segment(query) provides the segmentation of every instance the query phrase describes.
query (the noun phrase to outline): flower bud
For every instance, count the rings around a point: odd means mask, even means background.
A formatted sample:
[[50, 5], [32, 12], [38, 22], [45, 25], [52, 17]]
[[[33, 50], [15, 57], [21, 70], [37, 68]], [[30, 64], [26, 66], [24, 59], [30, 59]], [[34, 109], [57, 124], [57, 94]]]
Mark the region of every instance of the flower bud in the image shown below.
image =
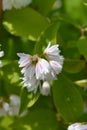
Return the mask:
[[46, 81], [44, 81], [42, 86], [41, 89], [41, 94], [47, 96], [48, 96], [48, 95], [50, 92], [50, 86], [48, 82]]

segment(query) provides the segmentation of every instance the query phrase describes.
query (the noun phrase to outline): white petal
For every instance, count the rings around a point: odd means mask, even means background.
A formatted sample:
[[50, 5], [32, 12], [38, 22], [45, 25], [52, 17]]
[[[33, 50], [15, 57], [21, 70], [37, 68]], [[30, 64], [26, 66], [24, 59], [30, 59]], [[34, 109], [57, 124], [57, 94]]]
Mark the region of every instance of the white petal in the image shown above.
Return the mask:
[[31, 56], [27, 54], [21, 53], [17, 53], [17, 54], [20, 58], [18, 64], [19, 62], [19, 67], [23, 67], [29, 64], [31, 64], [31, 59], [30, 61], [31, 57]]
[[69, 126], [68, 125], [68, 130], [77, 130], [75, 128], [79, 126], [79, 123], [75, 123], [73, 124]]
[[41, 94], [47, 96], [49, 95], [50, 91], [50, 86], [48, 82], [46, 81], [44, 81], [42, 86], [40, 90]]
[[50, 61], [50, 64], [52, 68], [55, 72], [56, 74], [60, 73], [62, 69], [62, 65], [61, 65], [56, 61]]
[[3, 10], [9, 10], [13, 8], [13, 7], [17, 9], [22, 8], [20, 7], [25, 7], [26, 6], [32, 2], [32, 0], [3, 0]]
[[11, 95], [10, 98], [10, 105], [16, 106], [20, 106], [20, 97], [16, 95]]
[[9, 104], [5, 102], [4, 101], [3, 106], [4, 109], [7, 113], [9, 110]]
[[29, 77], [24, 77], [23, 79], [24, 87], [26, 87], [29, 92], [34, 91], [34, 93], [36, 93], [39, 85], [40, 85], [40, 81], [35, 78], [37, 77], [33, 76], [32, 79], [28, 78]]
[[46, 74], [50, 72], [50, 66], [48, 62], [49, 61], [47, 61], [44, 59], [40, 59], [36, 65], [36, 79], [40, 79], [44, 80]]
[[52, 70], [51, 69], [50, 73], [46, 74], [44, 80], [45, 78], [45, 80], [50, 82], [50, 81], [58, 79], [56, 77], [56, 73]]
[[47, 47], [44, 51], [45, 57], [49, 60], [53, 60], [57, 61], [59, 59], [60, 55], [60, 51], [57, 44], [52, 46], [51, 47], [49, 43]]
[[71, 125], [68, 127], [68, 130], [87, 130], [87, 124], [83, 123], [75, 123]]
[[30, 79], [34, 76], [35, 72], [35, 66], [33, 65], [34, 66], [30, 66], [29, 69], [28, 67], [24, 73], [25, 78], [26, 77], [29, 77]]
[[3, 10], [7, 10], [8, 8], [8, 10], [12, 9], [12, 0], [3, 0]]

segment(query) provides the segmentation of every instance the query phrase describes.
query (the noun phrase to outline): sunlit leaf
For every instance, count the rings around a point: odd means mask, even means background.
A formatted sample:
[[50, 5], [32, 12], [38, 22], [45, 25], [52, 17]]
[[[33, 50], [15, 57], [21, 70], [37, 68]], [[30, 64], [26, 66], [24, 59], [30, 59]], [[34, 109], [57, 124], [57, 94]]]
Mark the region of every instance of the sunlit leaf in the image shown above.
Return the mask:
[[40, 95], [39, 93], [35, 94], [27, 92], [27, 89], [23, 88], [22, 87], [21, 96], [21, 100], [20, 113], [21, 113], [26, 109], [33, 106], [38, 99]]
[[55, 113], [51, 111], [48, 109], [38, 109], [36, 110], [30, 111], [28, 115], [22, 118], [17, 120], [17, 121], [14, 122], [12, 126], [13, 130], [20, 130], [18, 129], [25, 130], [23, 129], [28, 130], [61, 130], [58, 128], [58, 124], [56, 118]]
[[41, 33], [42, 32], [45, 30], [48, 25], [48, 23], [47, 19], [42, 16], [38, 13], [32, 9], [30, 8], [24, 8], [26, 9], [16, 10], [14, 9], [10, 11], [6, 11], [4, 15], [4, 21], [3, 23], [4, 25], [11, 34], [18, 36], [26, 37], [32, 40], [36, 40], [39, 36]]
[[55, 105], [57, 110], [61, 116], [62, 116], [64, 120], [69, 121], [75, 121], [81, 114], [82, 116], [83, 110], [83, 103], [82, 98], [79, 92], [76, 87], [68, 78], [61, 74], [60, 74], [57, 81], [55, 81], [52, 88], [53, 92], [53, 96], [54, 102]]

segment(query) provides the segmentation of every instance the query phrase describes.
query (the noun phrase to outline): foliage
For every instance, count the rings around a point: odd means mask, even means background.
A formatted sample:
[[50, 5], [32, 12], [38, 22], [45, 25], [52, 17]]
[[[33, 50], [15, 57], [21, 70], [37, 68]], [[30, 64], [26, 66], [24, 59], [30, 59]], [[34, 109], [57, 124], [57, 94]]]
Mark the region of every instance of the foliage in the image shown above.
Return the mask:
[[[25, 130], [66, 130], [68, 125], [72, 123], [80, 121], [83, 122], [87, 122], [87, 63], [87, 15], [86, 17], [87, 11], [87, 0], [72, 0], [74, 1], [66, 0], [32, 0], [31, 4], [26, 7], [19, 9], [14, 8], [10, 10], [3, 11], [2, 23], [2, 27], [0, 31], [0, 40], [1, 48], [4, 52], [4, 57], [2, 58], [3, 66], [0, 70], [0, 100], [3, 96], [7, 101], [6, 97], [13, 94], [20, 96], [21, 100], [20, 110], [19, 115], [15, 117], [10, 116], [0, 117], [0, 129], [3, 130], [20, 130], [18, 129]], [[41, 96], [39, 92], [36, 94], [27, 92], [26, 88], [23, 88], [20, 77], [22, 77], [20, 70], [18, 66], [18, 61], [17, 52], [23, 52], [29, 54], [36, 54], [36, 53], [40, 54], [47, 45], [49, 41], [53, 44], [59, 44], [59, 48], [61, 49], [61, 53], [64, 57], [64, 63], [62, 72], [58, 75], [57, 79], [51, 83], [51, 92], [49, 96]], [[25, 109], [29, 110], [25, 116], [21, 116], [21, 114]]]

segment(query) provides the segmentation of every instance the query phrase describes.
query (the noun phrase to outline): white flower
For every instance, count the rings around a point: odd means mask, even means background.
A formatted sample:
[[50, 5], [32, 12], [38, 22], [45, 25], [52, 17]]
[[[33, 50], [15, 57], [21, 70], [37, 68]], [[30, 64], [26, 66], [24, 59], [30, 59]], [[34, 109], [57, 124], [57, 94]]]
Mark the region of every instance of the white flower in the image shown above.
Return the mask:
[[50, 91], [50, 86], [48, 82], [46, 81], [44, 81], [41, 88], [40, 89], [41, 94], [47, 96], [49, 95]]
[[20, 106], [20, 100], [19, 96], [15, 95], [11, 95], [10, 98], [10, 105]]
[[10, 107], [8, 103], [6, 102], [3, 103], [3, 109], [6, 111], [4, 112], [8, 112]]
[[60, 51], [57, 44], [52, 46], [51, 46], [50, 42], [47, 47], [44, 51], [44, 53], [47, 59], [50, 60], [58, 60], [59, 59], [59, 55]]
[[[21, 102], [21, 100], [19, 96], [17, 95], [10, 95], [9, 98], [9, 102], [7, 102], [3, 100], [1, 104], [0, 105], [1, 105], [0, 108], [0, 117], [9, 115], [12, 116], [18, 116], [20, 108]], [[20, 117], [22, 117], [26, 115], [28, 111], [27, 108], [25, 111], [21, 113]], [[7, 98], [7, 100], [8, 100], [8, 99]]]
[[36, 79], [43, 80], [44, 80], [46, 75], [50, 73], [50, 66], [47, 60], [40, 58], [37, 64], [36, 65]]
[[33, 64], [29, 65], [28, 65], [21, 70], [21, 73], [23, 73], [25, 77], [29, 77], [30, 79], [34, 76], [35, 72], [35, 65], [31, 65]]
[[17, 9], [22, 8], [20, 7], [25, 7], [26, 6], [32, 2], [32, 0], [3, 0], [3, 10], [9, 10], [13, 8], [13, 7]]
[[37, 77], [33, 76], [31, 79], [27, 77], [24, 77], [23, 79], [24, 87], [26, 87], [28, 91], [29, 92], [34, 91], [34, 93], [36, 93], [38, 88], [39, 85], [40, 87], [40, 81], [35, 78]]
[[[20, 57], [18, 64], [19, 62], [19, 67], [22, 67], [21, 73], [25, 76], [22, 78], [24, 86], [28, 89], [29, 92], [33, 91], [35, 94], [37, 91], [38, 87], [40, 87], [40, 91], [42, 95], [48, 95], [48, 94], [50, 90], [50, 86], [48, 82], [53, 81], [51, 80], [56, 80], [57, 78], [57, 76], [55, 76], [61, 72], [64, 59], [63, 56], [62, 56], [59, 54], [60, 52], [58, 48], [58, 45], [54, 45], [50, 47], [50, 43], [47, 48], [45, 50], [41, 57], [36, 54], [37, 55], [32, 56], [27, 54], [21, 53], [16, 54]], [[42, 87], [41, 85], [42, 83]]]
[[61, 72], [64, 60], [63, 56], [60, 55], [60, 51], [58, 47], [58, 45], [56, 45], [50, 46], [50, 42], [47, 47], [44, 51], [44, 54], [46, 58], [49, 62], [50, 66], [51, 70], [50, 68], [50, 72], [47, 76], [46, 74], [46, 80], [50, 81], [53, 80], [57, 79], [56, 76], [56, 74], [59, 74]]
[[0, 51], [0, 57], [4, 56], [4, 52], [2, 51]]
[[10, 102], [9, 107], [10, 105], [8, 114], [12, 116], [14, 115], [17, 116], [19, 112], [20, 106], [21, 101], [20, 103], [20, 97], [16, 95], [11, 95], [10, 98]]
[[87, 124], [83, 123], [75, 123], [71, 125], [68, 127], [68, 130], [87, 130]]
[[19, 63], [19, 67], [25, 67], [26, 65], [30, 65], [31, 63], [31, 56], [27, 54], [21, 53], [17, 53], [17, 54], [20, 58], [19, 62], [17, 63]]
[[25, 77], [33, 78], [32, 77], [34, 76], [35, 72], [35, 65], [33, 63], [33, 57], [27, 54], [21, 53], [16, 54], [20, 57], [20, 59], [18, 63], [19, 63], [19, 67], [24, 67], [21, 71], [22, 75], [23, 73]]
[[54, 61], [49, 61], [51, 67], [55, 73], [56, 74], [60, 73], [62, 69], [62, 65], [60, 64], [58, 63], [60, 62]]

